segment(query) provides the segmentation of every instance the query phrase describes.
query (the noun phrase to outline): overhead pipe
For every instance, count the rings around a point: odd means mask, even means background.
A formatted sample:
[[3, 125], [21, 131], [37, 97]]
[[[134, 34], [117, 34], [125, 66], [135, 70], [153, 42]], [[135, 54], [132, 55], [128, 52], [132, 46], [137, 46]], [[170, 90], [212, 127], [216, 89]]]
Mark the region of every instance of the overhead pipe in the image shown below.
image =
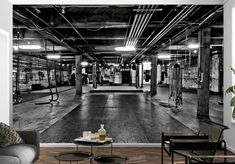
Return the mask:
[[181, 21], [190, 13], [192, 13], [190, 12], [194, 10], [194, 8], [190, 9], [187, 13], [184, 14], [186, 15], [182, 15], [181, 18], [179, 18], [177, 22], [174, 24], [173, 24], [163, 33], [156, 39], [154, 41], [151, 45], [151, 46], [161, 39], [162, 37], [172, 30], [175, 25], [176, 25]]
[[[148, 13], [146, 18], [145, 19], [145, 20], [142, 25], [141, 28], [138, 32], [137, 36], [138, 36], [133, 43], [134, 47], [136, 45], [140, 37], [144, 31], [154, 12], [154, 10], [150, 13]], [[153, 5], [151, 9], [155, 8], [154, 7]]]
[[[145, 21], [147, 16], [148, 16], [148, 14], [146, 11], [145, 13], [143, 9], [142, 14], [143, 12], [142, 17], [140, 21], [141, 22], [139, 22], [134, 34], [133, 33], [133, 38], [131, 42], [130, 41], [130, 46], [136, 46], [133, 44], [135, 41], [139, 36], [138, 34], [141, 29], [141, 28]], [[151, 5], [148, 5], [146, 9], [147, 10], [149, 10], [149, 6]]]
[[155, 10], [153, 10], [157, 8], [158, 7], [154, 5], [153, 4], [151, 8], [150, 8], [152, 11], [148, 13], [147, 14], [147, 15], [144, 22], [143, 22], [141, 27], [140, 28], [140, 29], [137, 34], [138, 38], [137, 36], [135, 40], [132, 45], [133, 46], [135, 46], [137, 43], [140, 37], [148, 24], [151, 18], [154, 13]]
[[[134, 29], [136, 26], [137, 19], [139, 19], [140, 14], [138, 13], [136, 13], [135, 16], [133, 23], [131, 27], [131, 30], [129, 34], [127, 39], [126, 46], [128, 46], [130, 41], [131, 36], [132, 38], [132, 33]], [[142, 6], [140, 5], [139, 4], [138, 10], [140, 10]]]
[[[155, 5], [150, 5], [146, 6], [146, 8], [145, 10], [145, 6], [142, 7], [144, 8], [141, 8], [137, 11], [141, 12], [138, 17], [137, 22], [136, 19], [134, 20], [135, 24], [132, 26], [131, 33], [128, 35], [130, 36], [128, 40], [128, 42], [126, 42], [126, 46], [135, 46], [138, 40], [143, 32], [143, 31], [147, 25], [151, 17], [155, 10], [152, 9], [156, 8]], [[146, 11], [151, 10], [151, 12], [145, 12], [143, 11], [148, 10]]]
[[[56, 40], [62, 44], [64, 44], [64, 46], [69, 47], [71, 47], [66, 44], [67, 43], [61, 42], [61, 40], [50, 32], [49, 33], [46, 29], [45, 31], [41, 31], [44, 32], [48, 33], [48, 35], [52, 35]], [[37, 28], [43, 29], [38, 25], [32, 20], [31, 20], [27, 17], [23, 16], [24, 18], [25, 19], [30, 20], [31, 23]], [[20, 17], [21, 16], [23, 15], [19, 13], [20, 12], [14, 11], [14, 15], [15, 14]], [[35, 15], [34, 15], [38, 20], [39, 17]], [[39, 33], [41, 32], [40, 30]]]
[[214, 13], [215, 15], [218, 11], [219, 10], [223, 9], [223, 5], [221, 8], [220, 6], [217, 10], [216, 8], [216, 11], [213, 12], [202, 21], [199, 23], [199, 27], [200, 26], [208, 20], [213, 16], [214, 16]]
[[131, 46], [131, 44], [134, 40], [136, 36], [136, 32], [138, 31], [140, 26], [144, 20], [146, 16], [146, 13], [144, 12], [145, 6], [147, 10], [148, 9], [148, 5], [146, 6], [145, 4], [141, 10], [140, 8], [139, 18], [138, 16], [137, 24], [134, 28], [132, 36], [130, 40], [130, 41], [127, 46]]
[[[198, 25], [199, 26], [190, 28], [192, 25], [189, 26], [184, 29], [178, 33], [174, 36], [171, 38], [173, 38], [171, 43], [172, 45], [173, 44], [177, 43], [183, 39], [183, 36], [185, 36], [184, 31], [185, 33], [186, 29], [190, 29], [187, 31], [187, 35], [189, 35], [195, 31], [199, 29], [199, 27], [203, 24], [208, 20], [213, 17], [217, 12], [218, 14], [218, 10], [219, 10], [223, 7], [220, 7], [220, 8], [213, 12], [212, 13], [212, 14], [209, 14], [210, 13], [212, 12], [210, 11], [205, 15], [210, 15], [207, 17], [199, 23], [197, 23]], [[166, 46], [163, 46], [155, 51], [155, 52], [159, 52], [165, 48], [170, 45], [169, 41], [170, 42], [169, 40], [165, 45]], [[200, 18], [199, 19], [194, 22], [198, 22], [198, 21]]]
[[157, 37], [163, 32], [173, 23], [174, 23], [175, 20], [178, 19], [179, 15], [180, 16], [184, 11], [185, 13], [186, 7], [178, 13], [164, 28], [149, 42], [143, 49], [142, 51], [137, 54], [134, 58], [132, 58], [131, 62], [135, 60], [138, 56], [142, 55], [150, 46], [151, 44], [156, 38]]
[[[57, 9], [56, 6], [53, 6], [54, 8], [63, 19], [70, 25], [73, 29], [83, 40], [90, 49], [92, 52], [94, 56], [94, 50], [86, 40], [78, 31], [70, 21], [66, 18], [64, 14]], [[97, 61], [99, 60], [94, 57], [93, 58]]]
[[190, 13], [192, 12], [195, 7], [191, 6], [187, 9], [186, 8], [186, 7], [177, 14], [163, 29], [148, 43], [141, 52], [138, 53], [135, 57], [131, 59], [131, 62], [135, 60], [135, 59], [141, 55], [147, 50], [169, 31], [172, 30], [172, 27], [179, 23], [182, 20]]
[[[154, 30], [143, 43], [142, 46], [145, 45], [145, 44], [151, 37], [156, 31], [158, 29], [158, 25]], [[170, 12], [166, 15], [160, 23], [161, 25], [162, 23], [163, 22], [164, 22], [168, 16], [173, 12], [171, 11], [174, 11], [176, 7], [173, 7]]]
[[[48, 27], [51, 27], [49, 28], [51, 29], [63, 38], [64, 38], [64, 35], [59, 32], [52, 26], [45, 21], [35, 14], [30, 10], [26, 8], [24, 8], [26, 11], [42, 22]], [[48, 30], [45, 31], [46, 32], [50, 35], [51, 35], [57, 40], [61, 43], [59, 44], [65, 45], [67, 47], [72, 48], [70, 49], [76, 52], [78, 51], [66, 43], [62, 41], [53, 34], [51, 33], [51, 30], [49, 30], [50, 31], [49, 33]], [[38, 27], [42, 28], [40, 26], [35, 23], [30, 19], [28, 17], [22, 16], [25, 18], [29, 20], [31, 20], [31, 22], [32, 22], [34, 26], [38, 28]], [[84, 51], [78, 47], [75, 46], [73, 42], [69, 41], [71, 45], [72, 44], [75, 47], [80, 51], [84, 53]], [[95, 58], [89, 55], [84, 55], [87, 57], [91, 60], [95, 60], [93, 59]], [[17, 13], [20, 14], [19, 16], [23, 15], [15, 11], [14, 12], [16, 15]]]
[[147, 46], [150, 46], [154, 44], [165, 34], [170, 30], [172, 29], [172, 27], [176, 25], [182, 20], [193, 10], [193, 6], [190, 6], [189, 9], [186, 9], [186, 7], [178, 14], [177, 15], [171, 22], [167, 24], [167, 26], [162, 29], [150, 42]]
[[[128, 34], [129, 28], [127, 28], [124, 41], [123, 44], [123, 46], [125, 46], [127, 42], [128, 36], [129, 32]], [[131, 25], [132, 12], [129, 18], [128, 25], [128, 27], [132, 27], [131, 26], [130, 23]], [[133, 28], [131, 28], [131, 29], [132, 29]]]

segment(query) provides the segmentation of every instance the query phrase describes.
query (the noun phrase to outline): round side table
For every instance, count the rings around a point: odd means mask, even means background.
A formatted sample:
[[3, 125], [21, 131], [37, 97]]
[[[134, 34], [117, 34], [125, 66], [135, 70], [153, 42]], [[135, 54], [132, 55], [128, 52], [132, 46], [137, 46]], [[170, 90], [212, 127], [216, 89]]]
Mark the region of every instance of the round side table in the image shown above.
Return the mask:
[[100, 155], [102, 156], [98, 156], [93, 159], [100, 164], [118, 164], [127, 163], [125, 162], [129, 159], [126, 157], [125, 157], [114, 155]]
[[70, 164], [73, 162], [75, 162], [87, 160], [91, 159], [93, 156], [93, 154], [91, 153], [79, 151], [73, 151], [69, 152], [63, 152], [56, 155], [55, 154], [55, 158], [59, 161], [59, 164], [60, 164], [60, 161], [69, 162], [70, 162]]

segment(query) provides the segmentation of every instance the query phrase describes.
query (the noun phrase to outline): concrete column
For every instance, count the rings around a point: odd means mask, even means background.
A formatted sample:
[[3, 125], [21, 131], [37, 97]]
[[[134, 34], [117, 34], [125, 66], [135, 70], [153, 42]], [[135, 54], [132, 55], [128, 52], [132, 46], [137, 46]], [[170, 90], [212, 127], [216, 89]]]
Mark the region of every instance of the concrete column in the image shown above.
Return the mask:
[[209, 90], [210, 70], [210, 52], [211, 32], [211, 28], [209, 27], [203, 27], [203, 28], [199, 30], [199, 37], [200, 47], [198, 64], [199, 72], [198, 74], [199, 78], [199, 86], [197, 92], [198, 98], [197, 115], [200, 117], [209, 117]]
[[82, 68], [81, 63], [82, 59], [82, 55], [75, 55], [75, 61], [76, 75], [75, 77], [76, 81], [76, 94], [82, 94]]
[[156, 94], [157, 92], [157, 55], [152, 55], [151, 58], [151, 82], [150, 91], [152, 95]]
[[96, 62], [93, 62], [92, 67], [92, 74], [93, 84], [93, 88], [97, 88], [97, 72], [96, 74], [97, 70], [97, 66]]
[[140, 84], [139, 86], [139, 80], [140, 82], [139, 77], [140, 77], [139, 74], [139, 64], [137, 62], [136, 67], [136, 88], [139, 88]]
[[143, 88], [143, 64], [140, 64], [140, 87]]

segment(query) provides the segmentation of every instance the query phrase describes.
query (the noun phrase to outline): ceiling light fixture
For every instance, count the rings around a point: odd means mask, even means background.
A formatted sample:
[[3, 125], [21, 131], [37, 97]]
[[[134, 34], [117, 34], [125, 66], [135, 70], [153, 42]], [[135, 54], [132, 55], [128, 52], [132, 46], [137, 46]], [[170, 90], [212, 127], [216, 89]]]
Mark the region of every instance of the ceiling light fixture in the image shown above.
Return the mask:
[[197, 49], [201, 46], [198, 44], [190, 44], [189, 43], [188, 48], [193, 49]]
[[171, 55], [158, 55], [158, 58], [161, 59], [170, 59], [171, 57]]
[[130, 46], [127, 46], [123, 47], [116, 47], [115, 50], [118, 51], [135, 51], [136, 50], [135, 47]]
[[19, 48], [22, 49], [32, 50], [35, 49], [39, 49], [43, 48], [39, 45], [19, 45]]
[[47, 55], [46, 57], [49, 59], [60, 59], [62, 57], [59, 55]]
[[83, 61], [82, 63], [81, 61], [81, 65], [84, 67], [88, 66], [89, 63], [87, 61]]
[[13, 49], [16, 51], [18, 51], [19, 47], [17, 46], [13, 46]]

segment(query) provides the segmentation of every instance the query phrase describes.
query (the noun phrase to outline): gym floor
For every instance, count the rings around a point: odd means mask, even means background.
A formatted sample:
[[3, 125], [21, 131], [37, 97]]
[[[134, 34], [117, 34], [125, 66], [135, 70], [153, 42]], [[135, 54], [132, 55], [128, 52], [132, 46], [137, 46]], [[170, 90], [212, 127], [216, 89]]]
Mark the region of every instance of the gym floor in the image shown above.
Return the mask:
[[[73, 139], [82, 135], [82, 131], [87, 130], [94, 132], [97, 132], [101, 124], [105, 124], [105, 128], [108, 136], [113, 138], [116, 143], [160, 143], [161, 132], [175, 132], [189, 134], [197, 131], [199, 120], [196, 115], [197, 109], [197, 97], [196, 93], [188, 92], [183, 92], [183, 102], [182, 109], [176, 109], [172, 101], [168, 101], [169, 91], [167, 87], [158, 87], [158, 94], [152, 97], [147, 91], [146, 86], [144, 87], [143, 92], [135, 92], [135, 87], [129, 87], [129, 91], [125, 88], [125, 92], [106, 92], [90, 93], [91, 87], [89, 86], [84, 86], [82, 96], [76, 96], [74, 88], [64, 88], [60, 93], [60, 97], [59, 101], [52, 104], [40, 105], [35, 105], [36, 102], [48, 101], [49, 97], [48, 96], [21, 103], [21, 104], [14, 105], [14, 125], [16, 129], [26, 130], [33, 129], [40, 130], [41, 143], [70, 143]], [[210, 119], [217, 122], [222, 123], [223, 110], [223, 106], [218, 103], [222, 100], [222, 97], [215, 95], [210, 95]], [[111, 90], [123, 87], [116, 86], [106, 86]]]

